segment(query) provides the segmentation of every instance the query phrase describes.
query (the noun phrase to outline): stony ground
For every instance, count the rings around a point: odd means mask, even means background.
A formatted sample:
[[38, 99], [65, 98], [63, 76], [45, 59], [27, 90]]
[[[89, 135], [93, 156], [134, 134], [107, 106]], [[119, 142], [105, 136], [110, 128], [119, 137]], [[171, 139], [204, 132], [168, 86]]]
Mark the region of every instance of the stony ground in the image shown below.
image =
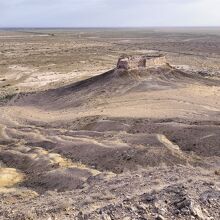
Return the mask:
[[[185, 29], [161, 30], [128, 29], [118, 30], [77, 30], [0, 30], [0, 179], [0, 219], [137, 219], [220, 219], [220, 128], [220, 69], [219, 60], [220, 34], [216, 29], [200, 30]], [[115, 70], [118, 57], [123, 53], [143, 55], [164, 54], [169, 64], [136, 70]]]

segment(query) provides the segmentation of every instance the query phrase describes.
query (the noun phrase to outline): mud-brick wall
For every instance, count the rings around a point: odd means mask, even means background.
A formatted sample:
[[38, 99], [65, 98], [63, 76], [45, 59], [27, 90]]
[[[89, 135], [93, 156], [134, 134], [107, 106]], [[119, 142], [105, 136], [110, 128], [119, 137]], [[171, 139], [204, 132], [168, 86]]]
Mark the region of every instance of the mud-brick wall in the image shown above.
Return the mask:
[[133, 57], [135, 56], [129, 56], [131, 57], [127, 57], [119, 58], [117, 65], [117, 68], [120, 69], [132, 69], [148, 67], [162, 65], [166, 64], [166, 58], [164, 56], [160, 57], [151, 57], [139, 56]]

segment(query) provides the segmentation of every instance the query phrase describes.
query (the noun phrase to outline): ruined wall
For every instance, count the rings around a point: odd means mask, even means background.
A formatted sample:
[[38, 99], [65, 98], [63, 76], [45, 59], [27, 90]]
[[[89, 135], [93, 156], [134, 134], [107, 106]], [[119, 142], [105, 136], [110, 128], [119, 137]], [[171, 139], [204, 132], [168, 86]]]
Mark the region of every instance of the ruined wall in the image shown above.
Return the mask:
[[161, 57], [157, 57], [149, 59], [146, 60], [146, 67], [157, 66], [164, 65], [168, 62], [167, 61], [165, 56], [159, 56]]
[[124, 69], [128, 70], [129, 69], [133, 69], [149, 67], [162, 65], [166, 64], [166, 60], [165, 56], [153, 56], [155, 57], [149, 56], [124, 56], [120, 58], [119, 59], [117, 64], [117, 68], [120, 69]]

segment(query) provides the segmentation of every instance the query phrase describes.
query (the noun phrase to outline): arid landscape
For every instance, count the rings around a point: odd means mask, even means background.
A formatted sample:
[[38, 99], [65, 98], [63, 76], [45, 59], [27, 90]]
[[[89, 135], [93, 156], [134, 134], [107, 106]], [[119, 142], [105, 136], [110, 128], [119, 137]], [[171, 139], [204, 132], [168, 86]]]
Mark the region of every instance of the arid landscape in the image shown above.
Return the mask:
[[83, 28], [79, 29], [0, 29], [0, 220], [25, 220], [29, 219], [62, 220], [74, 219], [79, 220], [169, 220], [173, 219], [188, 220], [196, 219], [203, 220], [220, 220], [220, 30], [216, 28], [137, 28], [94, 29]]

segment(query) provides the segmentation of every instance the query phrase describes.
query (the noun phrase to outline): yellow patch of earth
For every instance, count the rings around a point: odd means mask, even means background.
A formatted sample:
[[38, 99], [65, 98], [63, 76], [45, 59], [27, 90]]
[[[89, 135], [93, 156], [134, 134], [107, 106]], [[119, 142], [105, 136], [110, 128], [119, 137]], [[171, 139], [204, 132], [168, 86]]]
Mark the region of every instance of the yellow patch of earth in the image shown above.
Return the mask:
[[11, 187], [23, 181], [24, 177], [24, 175], [16, 170], [17, 169], [11, 168], [0, 168], [0, 188], [3, 187]]

